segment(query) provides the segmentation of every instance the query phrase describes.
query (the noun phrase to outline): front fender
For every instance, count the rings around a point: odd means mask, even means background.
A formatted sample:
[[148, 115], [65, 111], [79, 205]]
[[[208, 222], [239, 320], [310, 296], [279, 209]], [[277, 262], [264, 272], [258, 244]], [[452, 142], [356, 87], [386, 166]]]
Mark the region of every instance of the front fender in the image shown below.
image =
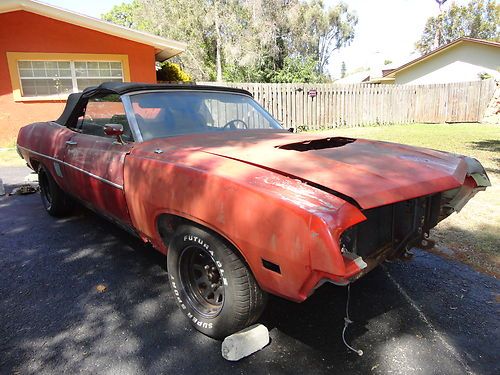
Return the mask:
[[[166, 160], [152, 157], [136, 156], [133, 151], [125, 160], [124, 189], [131, 218], [135, 228], [154, 244], [162, 244], [162, 238], [157, 228], [156, 219], [161, 213], [169, 213], [189, 219], [218, 233], [240, 251], [261, 287], [268, 292], [296, 301], [303, 301], [307, 296], [300, 291], [304, 284], [310, 278], [316, 268], [342, 274], [344, 267], [344, 260], [339, 251], [330, 227], [333, 222], [324, 219], [336, 216], [336, 211], [348, 216], [354, 210], [341, 199], [298, 181], [234, 161], [206, 155], [202, 166], [185, 165], [185, 160]], [[158, 246], [164, 253], [167, 249], [164, 244]], [[278, 266], [269, 268], [269, 263]], [[208, 164], [212, 170], [206, 171]]]

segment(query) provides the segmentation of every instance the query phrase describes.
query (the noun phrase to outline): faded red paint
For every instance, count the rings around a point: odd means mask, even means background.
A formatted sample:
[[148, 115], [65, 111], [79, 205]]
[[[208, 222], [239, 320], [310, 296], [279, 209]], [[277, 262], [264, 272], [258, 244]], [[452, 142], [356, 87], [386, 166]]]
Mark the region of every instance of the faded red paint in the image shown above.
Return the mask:
[[[323, 277], [342, 284], [362, 271], [353, 261], [342, 256], [339, 247], [340, 234], [347, 228], [366, 219], [361, 211], [351, 204], [333, 195], [315, 188], [293, 177], [316, 182], [352, 197], [365, 209], [459, 187], [464, 182], [466, 167], [462, 160], [448, 154], [398, 145], [360, 140], [342, 147], [305, 153], [277, 148], [281, 145], [321, 137], [299, 134], [248, 131], [243, 134], [236, 132], [182, 136], [145, 142], [134, 147], [125, 164], [125, 182], [127, 202], [134, 227], [164, 252], [168, 251], [158, 234], [156, 218], [163, 213], [181, 215], [212, 229], [231, 241], [242, 253], [262, 288], [272, 293], [297, 301], [303, 301]], [[262, 258], [281, 265], [282, 275], [277, 274], [262, 267]], [[424, 162], [425, 157], [434, 163], [431, 169]], [[400, 157], [398, 168], [393, 170], [394, 162]], [[284, 177], [273, 171], [283, 172], [293, 178]], [[161, 155], [153, 152], [158, 148], [164, 151]]]
[[[231, 241], [242, 253], [258, 281], [264, 289], [278, 295], [297, 300], [304, 300], [308, 294], [299, 295], [298, 291], [311, 275], [310, 248], [322, 253], [321, 266], [338, 275], [345, 275], [345, 265], [339, 251], [337, 239], [326, 229], [319, 237], [319, 230], [325, 226], [314, 220], [320, 215], [323, 219], [337, 220], [346, 227], [353, 224], [353, 216], [345, 216], [350, 212], [349, 204], [334, 196], [316, 190], [298, 181], [282, 179], [271, 172], [207, 154], [193, 154], [192, 150], [180, 147], [176, 150], [170, 149], [158, 157], [152, 155], [152, 151], [159, 145], [151, 143], [133, 150], [125, 165], [125, 187], [128, 206], [134, 226], [145, 237], [151, 240], [163, 252], [168, 251], [158, 234], [156, 218], [161, 214], [168, 213], [185, 217], [212, 229]], [[280, 265], [282, 274], [277, 274], [262, 267], [262, 258]], [[318, 236], [313, 235], [317, 226]], [[362, 220], [364, 216], [358, 215], [357, 219]], [[299, 200], [304, 204], [299, 208]]]
[[[103, 178], [116, 185], [123, 186], [124, 182], [123, 176], [125, 155], [133, 148], [131, 144], [114, 144], [114, 138], [92, 137], [81, 134], [76, 134], [71, 139], [72, 144], [64, 145], [65, 150], [64, 162]], [[80, 172], [79, 170], [63, 165], [62, 168], [67, 192], [91, 203], [96, 209], [109, 215], [127, 225], [130, 223], [124, 191]]]
[[386, 204], [387, 201], [397, 202], [458, 187], [463, 183], [467, 168], [465, 161], [450, 154], [432, 150], [389, 143], [361, 140], [341, 146], [307, 151], [303, 152], [280, 148], [290, 144], [324, 138], [320, 136], [297, 134], [249, 131], [242, 134], [207, 134], [201, 136], [179, 137], [175, 140], [157, 141], [160, 148], [183, 142], [194, 149], [251, 164], [265, 167], [302, 180], [323, 186], [353, 198], [364, 210]]
[[[214, 231], [234, 245], [245, 260], [262, 289], [294, 301], [304, 301], [324, 279], [341, 285], [349, 283], [374, 267], [389, 255], [387, 249], [364, 258], [341, 248], [340, 239], [345, 230], [368, 219], [369, 209], [419, 197], [427, 197], [436, 192], [453, 192], [450, 200], [466, 202], [476, 192], [490, 186], [481, 164], [464, 157], [415, 147], [363, 140], [336, 139], [328, 147], [297, 151], [289, 144], [296, 143], [308, 148], [314, 138], [324, 143], [332, 140], [309, 135], [266, 130], [227, 131], [218, 133], [185, 135], [123, 145], [113, 143], [114, 139], [81, 134], [54, 123], [38, 123], [22, 128], [17, 139], [24, 157], [35, 169], [41, 162], [65, 191], [85, 201], [102, 213], [133, 229], [143, 240], [151, 242], [160, 252], [168, 253], [168, 241], [161, 235], [158, 224], [162, 215], [174, 215], [202, 225]], [[279, 265], [281, 272], [277, 273], [262, 266], [263, 259]], [[63, 179], [58, 175], [57, 164], [62, 168]], [[477, 185], [475, 178], [482, 179], [483, 185]], [[419, 235], [423, 236], [423, 226], [419, 226]], [[331, 146], [338, 140], [340, 146]], [[440, 202], [445, 196], [437, 196]]]
[[53, 19], [25, 11], [15, 11], [7, 13], [0, 14], [0, 145], [14, 141], [20, 127], [29, 123], [57, 118], [64, 108], [64, 101], [54, 102], [14, 102], [6, 54], [8, 52], [67, 53], [112, 54], [123, 54], [128, 55], [131, 81], [156, 83], [155, 67], [155, 51], [153, 47]]

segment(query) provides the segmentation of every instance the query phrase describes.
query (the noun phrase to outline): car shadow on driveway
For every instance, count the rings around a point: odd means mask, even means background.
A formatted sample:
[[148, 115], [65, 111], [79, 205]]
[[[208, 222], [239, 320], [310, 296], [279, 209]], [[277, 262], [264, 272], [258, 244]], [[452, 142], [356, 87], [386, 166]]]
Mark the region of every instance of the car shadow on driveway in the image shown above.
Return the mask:
[[[345, 313], [346, 289], [326, 284], [304, 303], [297, 304], [273, 297], [260, 321], [269, 328], [272, 341], [267, 348], [235, 364], [222, 360], [219, 342], [208, 338], [195, 331], [177, 308], [170, 292], [165, 269], [165, 257], [112, 224], [81, 207], [70, 218], [52, 219], [43, 211], [38, 194], [27, 196], [16, 196], [0, 199], [0, 238], [2, 242], [0, 256], [0, 373], [134, 373], [225, 374], [242, 373], [263, 374], [330, 373], [357, 374], [390, 372], [403, 374], [424, 373], [459, 374], [468, 370], [461, 360], [466, 344], [456, 340], [449, 341], [458, 353], [443, 345], [440, 338], [398, 288], [393, 278], [409, 285], [427, 285], [429, 277], [435, 277], [431, 268], [423, 265], [416, 270], [422, 273], [417, 277], [403, 265], [397, 263], [375, 270], [354, 284], [351, 290], [351, 319], [356, 322], [348, 328], [347, 337], [351, 345], [364, 351], [362, 358], [347, 350], [341, 339]], [[492, 363], [486, 363], [486, 367], [477, 367], [482, 373], [488, 373]], [[428, 255], [421, 255], [417, 261], [426, 261]]]

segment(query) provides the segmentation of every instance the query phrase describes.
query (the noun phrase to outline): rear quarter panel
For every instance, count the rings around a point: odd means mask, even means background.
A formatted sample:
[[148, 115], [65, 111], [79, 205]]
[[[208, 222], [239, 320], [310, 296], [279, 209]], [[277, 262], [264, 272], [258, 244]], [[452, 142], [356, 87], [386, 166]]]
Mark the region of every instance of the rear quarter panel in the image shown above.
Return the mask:
[[66, 145], [65, 142], [71, 138], [75, 133], [69, 129], [54, 122], [41, 122], [31, 124], [21, 128], [18, 134], [17, 145], [20, 146], [20, 151], [27, 163], [35, 170], [38, 164], [42, 164], [46, 167], [60, 186], [64, 188], [64, 179], [61, 178], [55, 169], [55, 159], [62, 161], [64, 158], [64, 154]]

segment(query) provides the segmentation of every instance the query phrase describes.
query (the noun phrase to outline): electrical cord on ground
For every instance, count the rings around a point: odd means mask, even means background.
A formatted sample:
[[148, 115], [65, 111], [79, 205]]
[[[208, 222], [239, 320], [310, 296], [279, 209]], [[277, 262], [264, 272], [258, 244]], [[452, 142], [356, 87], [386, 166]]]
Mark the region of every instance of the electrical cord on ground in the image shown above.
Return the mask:
[[345, 334], [349, 324], [353, 323], [349, 316], [349, 311], [350, 291], [350, 284], [348, 284], [347, 289], [347, 294], [346, 311], [346, 315], [344, 319], [345, 322], [344, 327], [342, 333], [342, 338], [344, 343], [347, 348], [361, 356], [363, 355], [363, 351], [359, 349], [359, 350], [354, 348], [348, 344], [345, 338]]

